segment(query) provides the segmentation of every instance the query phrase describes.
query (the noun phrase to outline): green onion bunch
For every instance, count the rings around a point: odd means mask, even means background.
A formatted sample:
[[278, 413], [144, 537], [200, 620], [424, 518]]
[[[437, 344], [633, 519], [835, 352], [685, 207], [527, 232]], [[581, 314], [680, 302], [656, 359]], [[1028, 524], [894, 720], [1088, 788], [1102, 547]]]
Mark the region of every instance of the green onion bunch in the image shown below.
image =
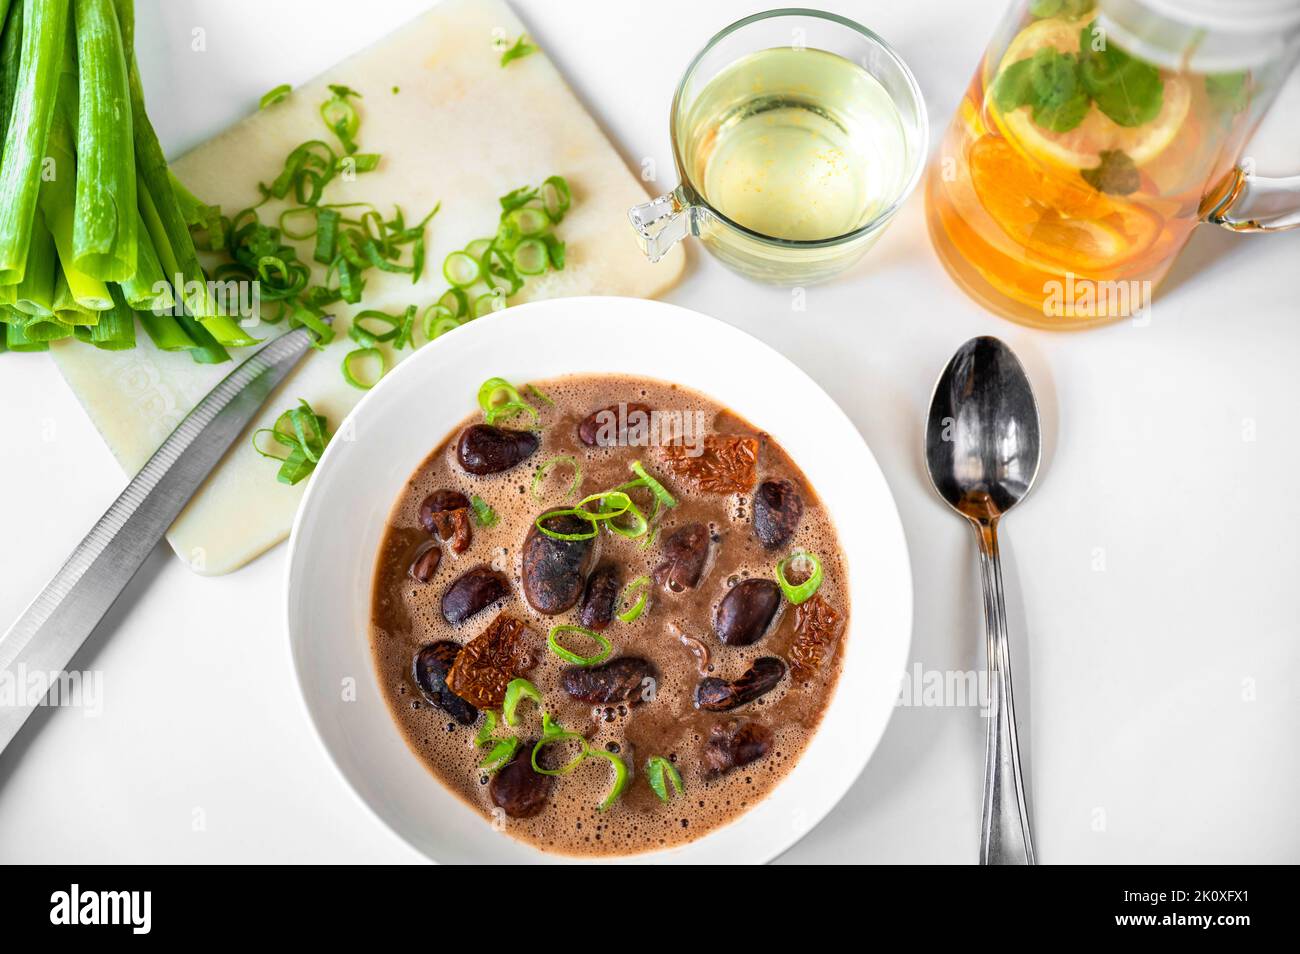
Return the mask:
[[[171, 176], [146, 110], [133, 46], [134, 14], [132, 0], [0, 0], [0, 123], [5, 131], [0, 162], [0, 350], [43, 351], [51, 341], [74, 338], [108, 351], [135, 347], [137, 323], [160, 350], [189, 351], [198, 362], [228, 359], [226, 348], [256, 343], [234, 318], [220, 314], [210, 293], [190, 230], [199, 207]], [[182, 301], [175, 301], [178, 274]]]

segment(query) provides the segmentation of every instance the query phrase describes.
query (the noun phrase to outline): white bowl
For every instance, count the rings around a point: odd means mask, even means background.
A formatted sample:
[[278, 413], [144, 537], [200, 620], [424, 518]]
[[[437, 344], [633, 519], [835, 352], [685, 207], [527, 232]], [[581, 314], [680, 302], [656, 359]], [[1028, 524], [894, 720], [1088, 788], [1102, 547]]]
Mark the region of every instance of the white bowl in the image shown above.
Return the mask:
[[[287, 618], [293, 663], [307, 710], [332, 761], [369, 809], [413, 846], [438, 862], [476, 863], [566, 861], [498, 832], [441, 784], [409, 750], [390, 716], [375, 675], [367, 635], [374, 558], [391, 507], [410, 474], [457, 423], [474, 409], [479, 384], [492, 375], [523, 381], [580, 372], [630, 373], [676, 382], [706, 393], [770, 434], [788, 451], [810, 480], [838, 529], [850, 577], [850, 622], [842, 644], [842, 674], [821, 726], [796, 766], [771, 794], [743, 816], [687, 845], [618, 860], [706, 863], [754, 863], [772, 859], [798, 840], [829, 812], [865, 767], [891, 715], [911, 635], [911, 580], [905, 540], [891, 493], [871, 453], [845, 414], [808, 376], [767, 345], [718, 320], [666, 303], [636, 299], [588, 297], [533, 302], [483, 317], [436, 340], [397, 366], [355, 407], [322, 457], [299, 509], [290, 541], [287, 581]], [[355, 700], [344, 690], [355, 684]]]

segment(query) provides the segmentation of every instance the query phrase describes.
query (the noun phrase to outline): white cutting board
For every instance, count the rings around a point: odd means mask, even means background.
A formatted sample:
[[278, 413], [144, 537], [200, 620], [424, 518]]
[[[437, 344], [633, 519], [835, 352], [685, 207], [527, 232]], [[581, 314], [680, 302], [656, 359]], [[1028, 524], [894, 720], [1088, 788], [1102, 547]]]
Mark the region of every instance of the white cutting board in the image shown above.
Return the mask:
[[[559, 173], [573, 189], [573, 207], [557, 231], [567, 244], [566, 269], [533, 278], [511, 302], [594, 293], [654, 298], [677, 282], [685, 262], [680, 246], [654, 266], [645, 261], [631, 234], [625, 210], [646, 198], [644, 190], [542, 51], [501, 68], [493, 39], [518, 37], [525, 28], [502, 0], [449, 0], [293, 92], [288, 99], [250, 117], [174, 162], [174, 171], [199, 197], [232, 213], [258, 201], [257, 182], [273, 180], [289, 151], [307, 139], [334, 140], [317, 113], [330, 84], [345, 84], [361, 92], [360, 150], [384, 155], [380, 169], [330, 184], [326, 201], [366, 200], [386, 211], [396, 202], [413, 222], [440, 201], [442, 209], [429, 225], [425, 274], [417, 286], [406, 276], [367, 272], [363, 306], [399, 313], [406, 304], [427, 305], [447, 287], [440, 268], [446, 254], [495, 231], [500, 212], [498, 196]], [[197, 573], [229, 573], [287, 537], [305, 482], [290, 488], [275, 481], [276, 465], [253, 452], [249, 437], [303, 397], [335, 428], [363, 393], [342, 381], [339, 363], [353, 345], [342, 321], [338, 341], [305, 359], [180, 516], [167, 535], [172, 547]], [[52, 349], [55, 362], [125, 471], [134, 474], [195, 403], [234, 366], [196, 365], [187, 354], [159, 353], [141, 332], [135, 350], [112, 353], [69, 342]], [[282, 206], [264, 206], [263, 222], [272, 222]], [[311, 247], [303, 242], [299, 256], [310, 263]], [[339, 305], [330, 312], [347, 317], [353, 309]], [[146, 91], [154, 102], [167, 94], [156, 89]]]

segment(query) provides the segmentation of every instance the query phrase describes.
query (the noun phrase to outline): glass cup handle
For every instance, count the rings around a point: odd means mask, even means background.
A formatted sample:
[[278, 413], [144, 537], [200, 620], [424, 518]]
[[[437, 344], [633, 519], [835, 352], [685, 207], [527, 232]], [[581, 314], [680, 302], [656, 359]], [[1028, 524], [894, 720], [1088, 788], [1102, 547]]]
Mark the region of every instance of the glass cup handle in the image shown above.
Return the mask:
[[1279, 231], [1300, 227], [1300, 175], [1283, 178], [1270, 178], [1247, 173], [1239, 166], [1234, 168], [1202, 202], [1200, 211], [1202, 220], [1239, 232]]
[[692, 232], [694, 223], [694, 209], [679, 186], [674, 191], [633, 207], [628, 212], [629, 219], [637, 235], [638, 241], [644, 253], [651, 262], [658, 262], [678, 242]]

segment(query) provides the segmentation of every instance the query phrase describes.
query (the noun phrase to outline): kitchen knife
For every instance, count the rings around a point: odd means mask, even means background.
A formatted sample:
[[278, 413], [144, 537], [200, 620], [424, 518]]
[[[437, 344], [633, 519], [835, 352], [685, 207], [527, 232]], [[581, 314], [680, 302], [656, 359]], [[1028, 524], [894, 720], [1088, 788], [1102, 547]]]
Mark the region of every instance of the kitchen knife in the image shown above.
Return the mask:
[[31, 699], [27, 690], [33, 678], [56, 681], [175, 519], [271, 394], [317, 339], [307, 328], [296, 328], [260, 348], [210, 391], [173, 431], [71, 554], [68, 560], [0, 640], [0, 674], [14, 690], [0, 695], [0, 754], [7, 746], [43, 698]]

